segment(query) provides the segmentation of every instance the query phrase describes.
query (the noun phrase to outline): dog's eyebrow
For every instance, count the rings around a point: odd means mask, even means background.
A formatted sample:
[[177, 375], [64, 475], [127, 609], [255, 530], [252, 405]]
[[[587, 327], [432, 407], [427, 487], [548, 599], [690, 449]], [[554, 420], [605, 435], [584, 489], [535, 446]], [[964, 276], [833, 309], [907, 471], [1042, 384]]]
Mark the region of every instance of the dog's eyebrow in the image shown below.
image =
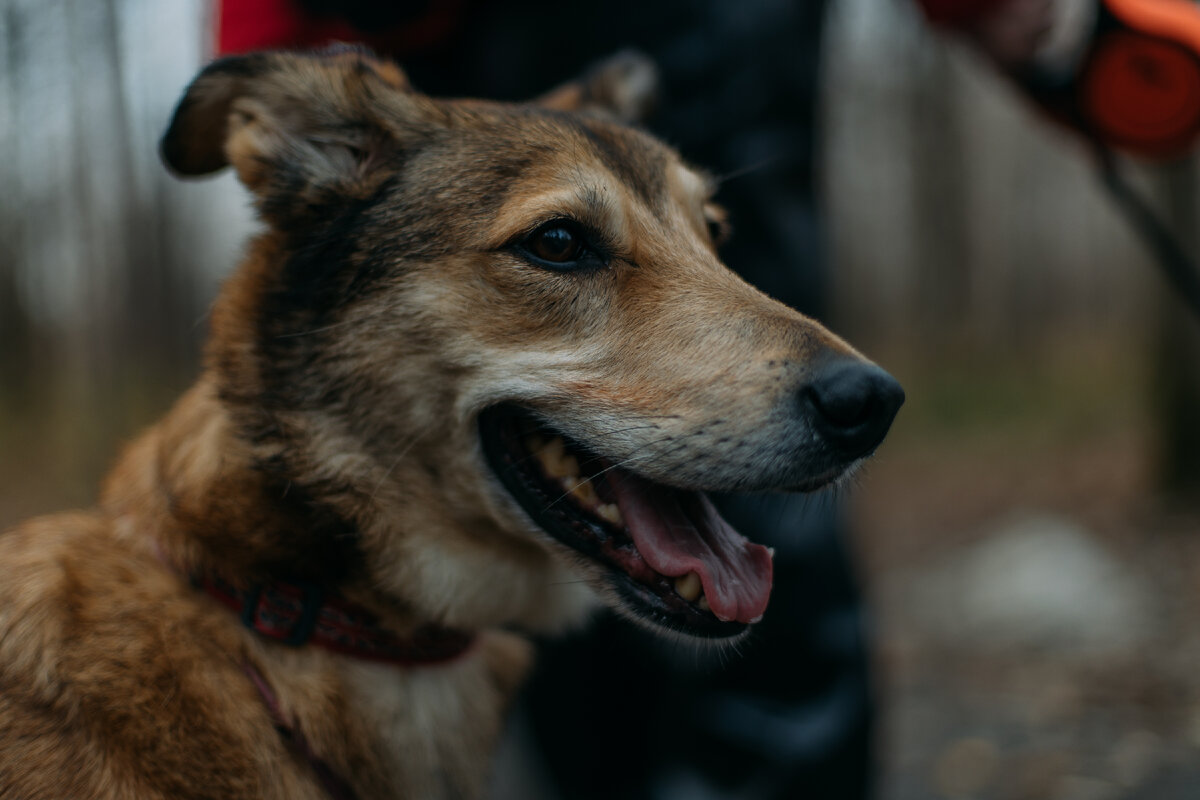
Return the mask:
[[604, 192], [601, 186], [597, 184], [589, 184], [582, 187], [579, 192], [579, 197], [590, 214], [598, 216], [604, 214], [611, 214], [614, 209], [612, 198]]
[[577, 221], [605, 240], [603, 244], [615, 252], [623, 252], [621, 238], [616, 232], [620, 230], [620, 206], [605, 181], [592, 177], [577, 176], [573, 182], [529, 196], [512, 197], [514, 202], [505, 204], [497, 216], [498, 224], [487, 241], [488, 248], [506, 247], [518, 238], [529, 234], [540, 225], [555, 218], [567, 218]]
[[664, 206], [666, 191], [665, 175], [666, 153], [645, 135], [633, 130], [623, 129], [619, 126], [602, 124], [594, 120], [578, 121], [578, 128], [607, 167], [638, 194], [654, 211], [661, 212]]

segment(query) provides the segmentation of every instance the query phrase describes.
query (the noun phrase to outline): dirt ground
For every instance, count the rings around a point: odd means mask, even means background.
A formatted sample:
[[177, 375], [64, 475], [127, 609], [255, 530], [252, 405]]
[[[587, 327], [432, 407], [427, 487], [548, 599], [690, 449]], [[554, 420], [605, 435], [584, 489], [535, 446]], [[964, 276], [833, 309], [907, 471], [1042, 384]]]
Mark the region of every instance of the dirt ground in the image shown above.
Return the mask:
[[1200, 515], [1154, 498], [1149, 442], [1133, 425], [1070, 442], [996, 438], [885, 445], [856, 495], [857, 544], [875, 615], [878, 688], [881, 704], [882, 800], [972, 799], [979, 800], [1177, 800], [1200, 797], [1200, 602]]

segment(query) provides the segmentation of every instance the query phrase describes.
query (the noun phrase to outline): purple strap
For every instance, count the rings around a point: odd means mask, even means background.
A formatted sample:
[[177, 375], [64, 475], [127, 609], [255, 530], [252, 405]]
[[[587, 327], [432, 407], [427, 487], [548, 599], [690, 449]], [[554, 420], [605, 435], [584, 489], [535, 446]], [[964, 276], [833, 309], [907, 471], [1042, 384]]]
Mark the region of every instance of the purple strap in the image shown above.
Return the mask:
[[331, 766], [315, 753], [301, 730], [290, 724], [284, 715], [275, 694], [264, 676], [250, 662], [243, 662], [242, 669], [252, 682], [270, 713], [276, 729], [291, 749], [308, 763], [324, 788], [328, 796], [334, 800], [357, 800], [357, 795], [347, 782], [336, 773]]

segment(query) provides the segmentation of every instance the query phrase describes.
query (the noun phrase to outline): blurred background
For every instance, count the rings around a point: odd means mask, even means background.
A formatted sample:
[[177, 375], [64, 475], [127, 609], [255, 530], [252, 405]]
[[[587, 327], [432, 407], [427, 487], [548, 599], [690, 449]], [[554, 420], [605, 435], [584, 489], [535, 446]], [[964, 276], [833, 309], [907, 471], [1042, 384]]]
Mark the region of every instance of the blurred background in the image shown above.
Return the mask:
[[[880, 718], [881, 797], [893, 800], [928, 798], [1192, 798], [1200, 795], [1200, 626], [1200, 440], [1200, 323], [1188, 317], [1100, 186], [1082, 146], [1040, 118], [967, 50], [933, 32], [904, 0], [837, 0], [830, 8], [824, 42], [819, 170], [833, 299], [828, 323], [902, 380], [909, 401], [851, 498], [854, 544], [870, 603]], [[37, 513], [92, 503], [98, 481], [122, 443], [162, 413], [196, 373], [209, 302], [254, 225], [246, 197], [230, 176], [186, 184], [169, 177], [156, 158], [157, 140], [181, 91], [211, 51], [206, 5], [198, 0], [0, 0], [0, 528]], [[1160, 165], [1130, 164], [1134, 179], [1194, 253], [1200, 212], [1200, 173], [1191, 158]]]

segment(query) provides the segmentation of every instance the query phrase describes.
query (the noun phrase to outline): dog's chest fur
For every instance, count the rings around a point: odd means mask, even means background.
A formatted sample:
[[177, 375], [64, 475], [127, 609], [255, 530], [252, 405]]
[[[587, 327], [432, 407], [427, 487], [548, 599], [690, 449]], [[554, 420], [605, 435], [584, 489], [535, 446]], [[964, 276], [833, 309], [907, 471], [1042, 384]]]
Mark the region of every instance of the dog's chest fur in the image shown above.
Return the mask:
[[380, 777], [390, 787], [404, 787], [396, 796], [455, 798], [479, 796], [486, 780], [492, 749], [502, 723], [501, 718], [509, 688], [506, 684], [517, 679], [526, 660], [524, 642], [503, 635], [489, 634], [477, 645], [482, 651], [453, 664], [431, 669], [406, 670], [404, 676], [388, 675], [392, 668], [364, 663], [346, 663], [342, 667], [347, 696], [356, 707], [362, 709], [361, 723], [383, 753], [404, 754], [403, 758], [383, 758], [378, 761], [385, 771]]

